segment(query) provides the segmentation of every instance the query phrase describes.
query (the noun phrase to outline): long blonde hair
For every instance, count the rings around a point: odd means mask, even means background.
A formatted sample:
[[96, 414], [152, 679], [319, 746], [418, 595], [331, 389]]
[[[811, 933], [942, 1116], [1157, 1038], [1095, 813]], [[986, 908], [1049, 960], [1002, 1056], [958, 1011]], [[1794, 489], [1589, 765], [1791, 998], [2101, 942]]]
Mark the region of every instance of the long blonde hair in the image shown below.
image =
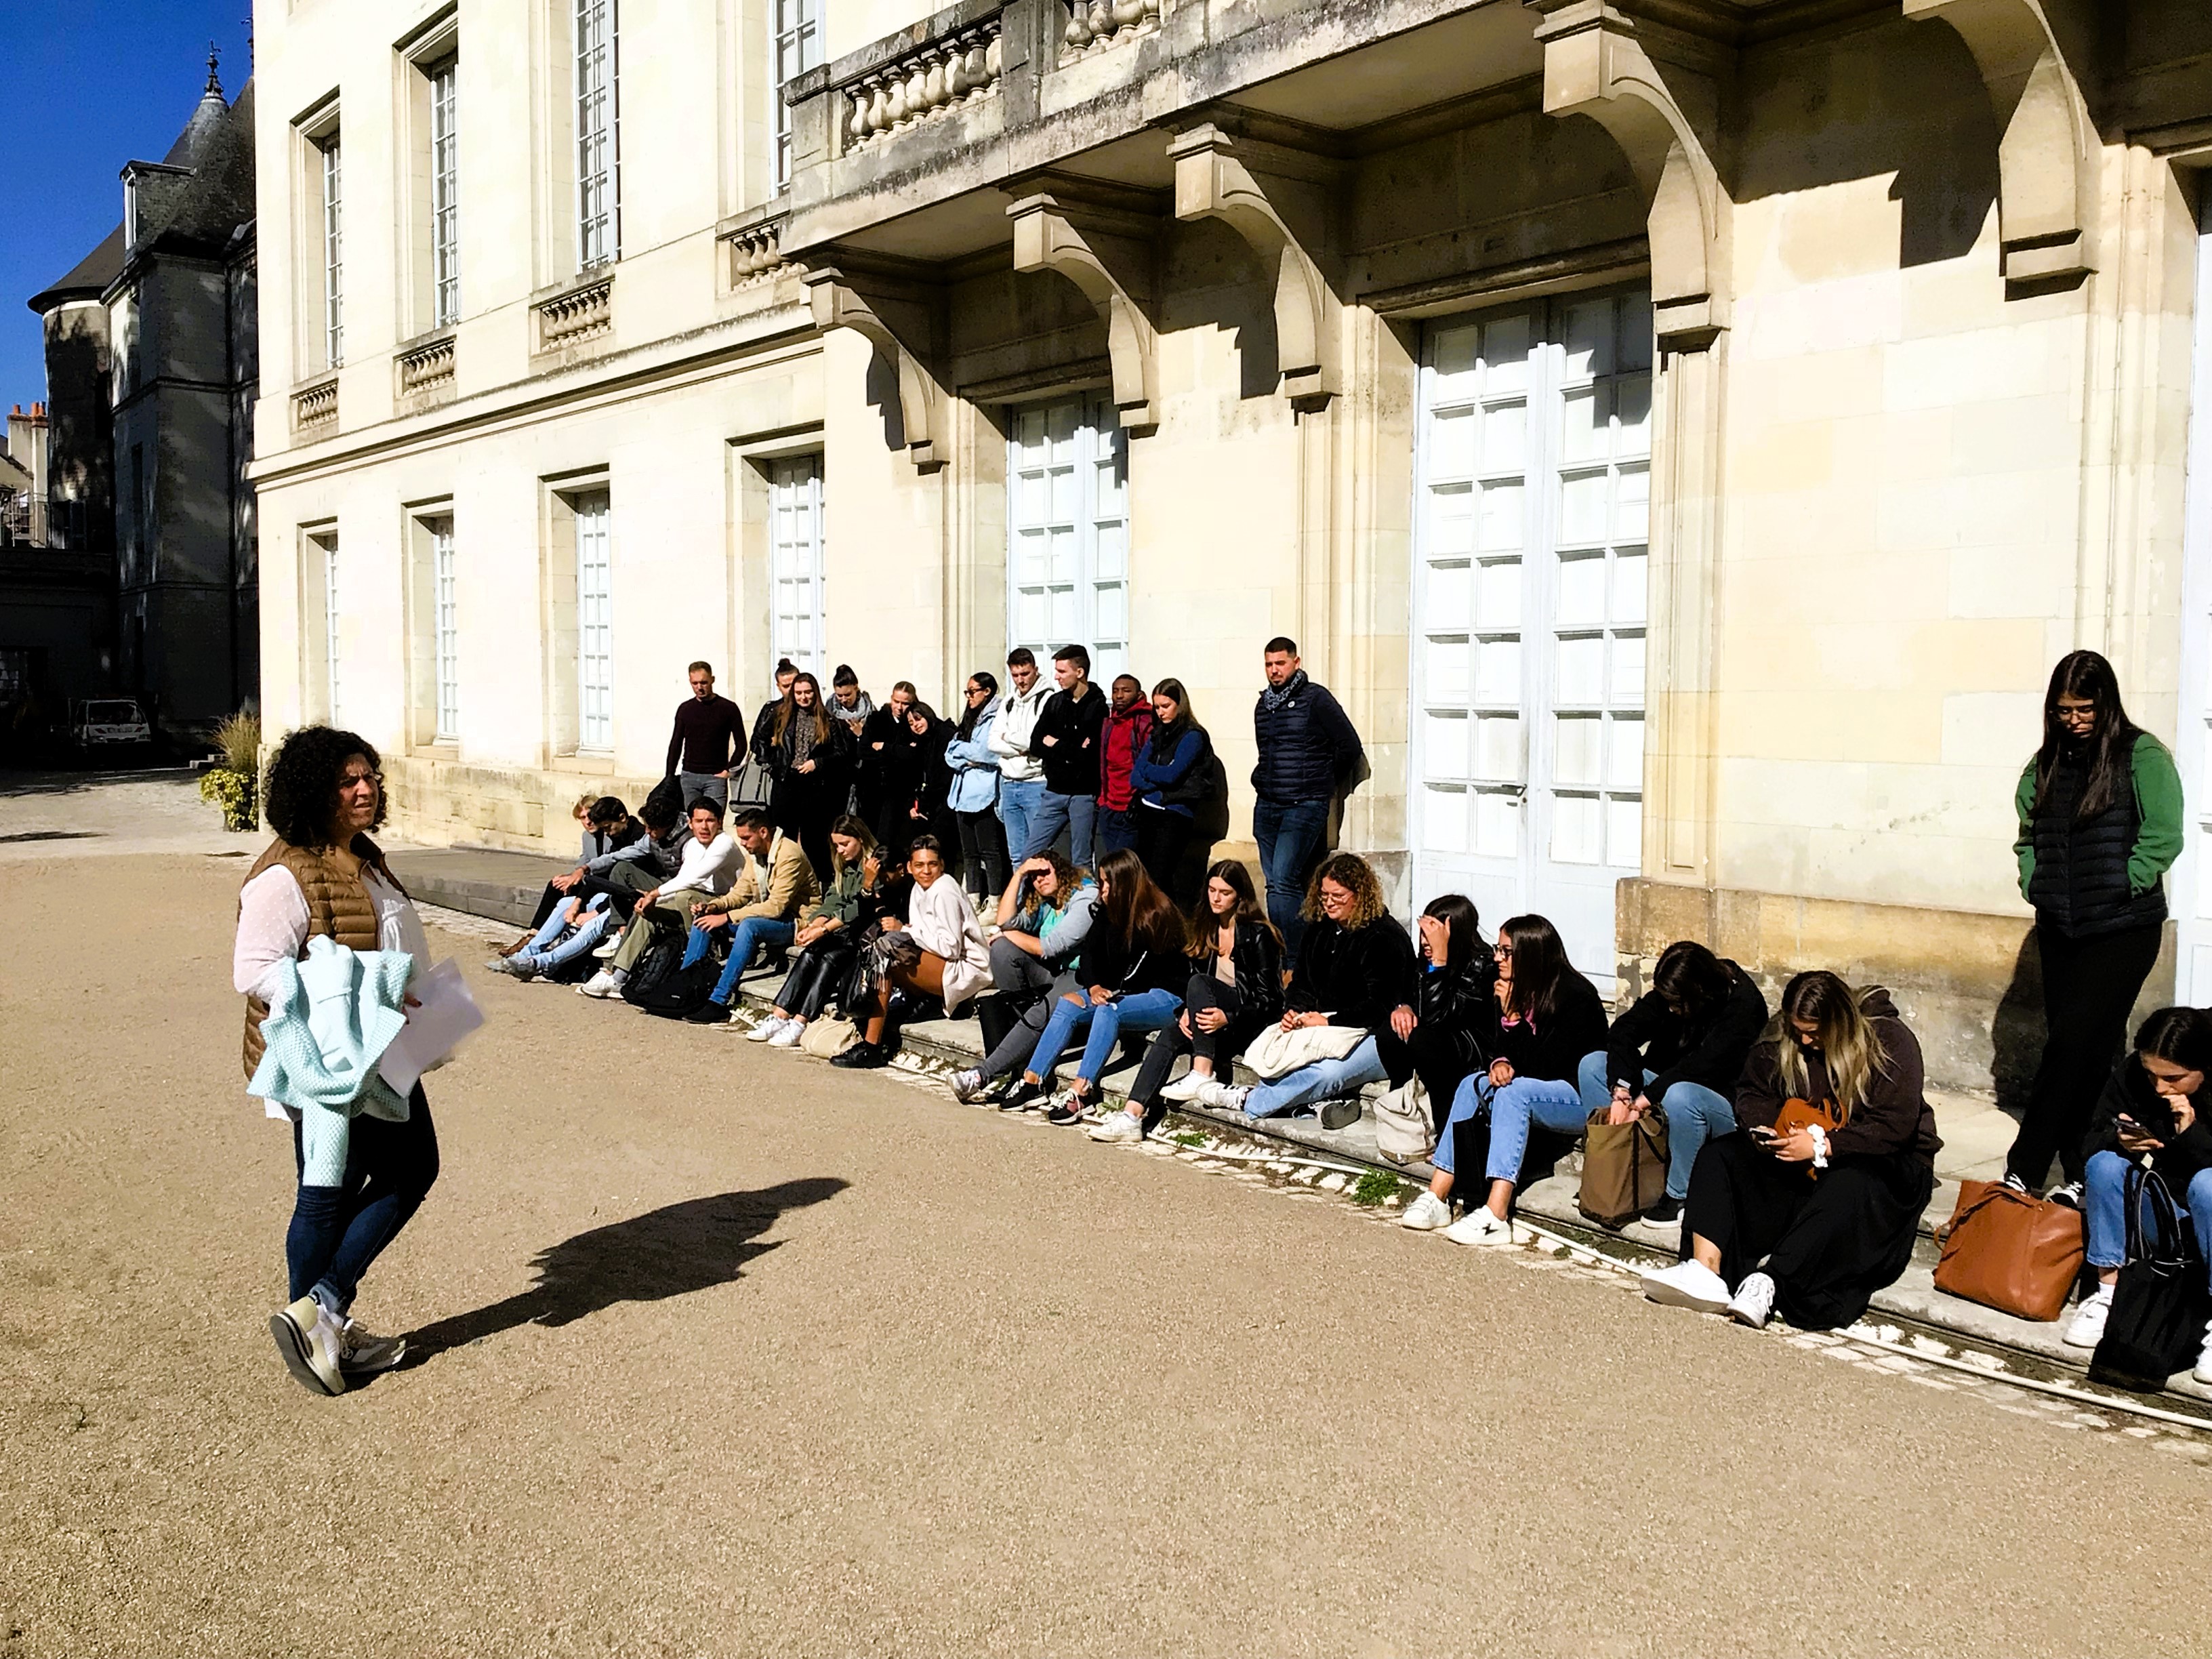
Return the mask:
[[1810, 1069], [1792, 1023], [1800, 1020], [1814, 1024], [1840, 1121], [1848, 1123], [1855, 1109], [1864, 1103], [1876, 1079], [1888, 1075], [1889, 1059], [1864, 1011], [1864, 1005], [1881, 992], [1878, 987], [1855, 993], [1838, 975], [1821, 969], [1796, 975], [1784, 988], [1772, 1039], [1778, 1047], [1778, 1077], [1790, 1097], [1810, 1100]]

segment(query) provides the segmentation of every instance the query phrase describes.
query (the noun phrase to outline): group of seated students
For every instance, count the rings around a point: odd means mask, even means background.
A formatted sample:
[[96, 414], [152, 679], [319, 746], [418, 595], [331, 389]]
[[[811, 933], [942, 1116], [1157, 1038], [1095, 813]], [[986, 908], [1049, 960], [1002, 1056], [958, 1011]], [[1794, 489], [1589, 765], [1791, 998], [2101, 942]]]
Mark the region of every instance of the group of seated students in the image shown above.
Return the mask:
[[[1761, 1326], [1776, 1312], [1801, 1328], [1850, 1325], [1907, 1266], [1940, 1148], [1917, 1042], [1882, 988], [1855, 988], [1823, 969], [1797, 974], [1773, 1012], [1747, 972], [1692, 940], [1662, 952], [1645, 992], [1615, 1020], [1544, 916], [1513, 916], [1486, 939], [1474, 903], [1459, 894], [1436, 898], [1407, 932], [1389, 912], [1375, 871], [1346, 852], [1324, 858], [1308, 886], [1303, 944], [1292, 969], [1244, 863], [1214, 863], [1194, 915], [1182, 912], [1131, 849], [1108, 852], [1090, 872], [1050, 849], [1022, 861], [980, 920], [927, 834], [896, 858], [857, 815], [833, 821], [825, 884], [799, 844], [748, 808], [726, 830], [717, 802], [696, 799], [684, 816], [658, 791], [635, 820], [611, 798], [579, 806], [586, 830], [577, 867], [548, 884], [532, 933], [495, 966], [521, 979], [545, 976], [595, 951], [611, 958], [580, 991], [613, 996], [654, 928], [686, 930], [685, 966], [730, 948], [698, 1022], [729, 1021], [740, 975], [759, 953], [785, 975], [750, 1041], [791, 1048], [833, 1007], [858, 1029], [832, 1064], [860, 1068], [888, 1063], [900, 1018], [975, 1012], [984, 1028], [985, 1057], [949, 1079], [957, 1098], [1084, 1125], [1096, 1141], [1141, 1140], [1178, 1102], [1261, 1118], [1310, 1110], [1332, 1128], [1357, 1120], [1365, 1085], [1421, 1083], [1440, 1116], [1431, 1185], [1406, 1208], [1401, 1224], [1470, 1245], [1512, 1243], [1515, 1194], [1589, 1124], [1664, 1114], [1669, 1158], [1662, 1194], [1643, 1218], [1680, 1229], [1680, 1261], [1644, 1279], [1650, 1297]], [[2124, 1189], [2129, 1162], [2149, 1156], [2212, 1257], [2212, 1132], [2197, 1111], [2212, 1066], [2212, 1015], [2172, 1008], [2151, 1018], [2112, 1080], [2091, 1130], [2086, 1196], [2087, 1258], [2102, 1281], [2064, 1328], [2067, 1341], [2092, 1346], [2102, 1330], [2124, 1243]], [[1232, 1063], [1265, 1034], [1336, 1027], [1325, 1052], [1255, 1085], [1235, 1082]], [[1123, 1045], [1143, 1049], [1122, 1109], [1103, 1107], [1101, 1077]]]

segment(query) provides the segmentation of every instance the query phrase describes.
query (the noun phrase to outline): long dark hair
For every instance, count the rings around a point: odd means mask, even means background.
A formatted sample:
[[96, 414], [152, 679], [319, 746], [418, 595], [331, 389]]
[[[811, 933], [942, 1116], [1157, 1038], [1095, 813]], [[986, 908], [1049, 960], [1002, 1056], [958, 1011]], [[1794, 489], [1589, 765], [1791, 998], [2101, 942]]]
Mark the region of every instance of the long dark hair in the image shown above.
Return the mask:
[[1149, 743], [1152, 753], [1160, 759], [1170, 757], [1185, 733], [1195, 731], [1205, 736], [1205, 728], [1195, 720], [1187, 690], [1179, 678], [1166, 678], [1155, 684], [1150, 694], [1155, 697], [1164, 696], [1173, 699], [1177, 708], [1176, 718], [1170, 723], [1154, 725]]
[[[869, 853], [880, 846], [877, 837], [866, 822], [857, 815], [845, 814], [838, 817], [831, 823], [828, 833], [831, 837], [842, 836], [855, 841], [860, 848], [855, 863], [864, 863]], [[833, 845], [831, 849], [834, 874], [842, 874], [847, 866], [845, 861], [838, 856]]]
[[1171, 898], [1155, 884], [1133, 850], [1121, 848], [1108, 853], [1099, 862], [1097, 874], [1105, 893], [1099, 908], [1100, 920], [1133, 950], [1141, 948], [1168, 954], [1182, 950], [1186, 937], [1185, 921]]
[[1231, 920], [1239, 925], [1251, 921], [1280, 939], [1267, 914], [1247, 866], [1240, 860], [1224, 860], [1214, 863], [1207, 871], [1207, 884], [1202, 889], [1200, 903], [1189, 919], [1186, 954], [1194, 959], [1205, 958], [1214, 953], [1219, 921], [1211, 908], [1210, 883], [1218, 878], [1237, 895]]
[[2203, 1010], [2178, 1006], [2160, 1009], [2146, 1018], [2135, 1036], [2134, 1048], [2138, 1055], [2156, 1058], [2191, 1071], [2212, 1072], [2212, 1021]]
[[1652, 988], [1669, 1009], [1692, 1026], [1703, 1024], [1716, 1013], [1729, 994], [1734, 981], [1729, 970], [1708, 947], [1693, 940], [1677, 940], [1662, 951], [1653, 974]]
[[1512, 964], [1510, 1014], [1538, 1022], [1550, 1018], [1559, 1008], [1567, 975], [1573, 973], [1562, 940], [1553, 923], [1542, 915], [1525, 915], [1509, 918], [1499, 929], [1510, 947]]
[[992, 706], [990, 699], [995, 697], [999, 688], [997, 678], [988, 671], [977, 671], [969, 675], [968, 679], [984, 690], [987, 694], [986, 701], [980, 704], [963, 698], [967, 704], [956, 732], [957, 739], [963, 742], [971, 738], [975, 726], [981, 713]]
[[2031, 812], [2039, 817], [2048, 802], [2053, 775], [2070, 738], [2058, 716], [2057, 704], [2062, 695], [2091, 702], [2095, 720], [2086, 743], [2087, 774], [2076, 808], [2076, 818], [2092, 817], [2109, 809], [2124, 789], [2132, 790], [2132, 752], [2141, 732], [2124, 712], [2116, 673], [2106, 658], [2094, 651], [2077, 650], [2062, 658], [2052, 672], [2044, 706], [2044, 737], [2035, 759], [2036, 788]]
[[831, 720], [818, 679], [812, 672], [802, 670], [795, 674], [789, 694], [778, 704], [774, 729], [774, 739], [781, 745], [794, 717], [800, 712], [794, 696], [799, 684], [803, 681], [814, 690], [814, 701], [811, 708], [814, 744], [823, 744], [829, 741], [831, 730]]
[[1425, 907], [1422, 915], [1446, 923], [1448, 965], [1462, 972], [1480, 969], [1492, 959], [1491, 947], [1481, 936], [1479, 908], [1463, 894], [1451, 893], [1440, 896]]

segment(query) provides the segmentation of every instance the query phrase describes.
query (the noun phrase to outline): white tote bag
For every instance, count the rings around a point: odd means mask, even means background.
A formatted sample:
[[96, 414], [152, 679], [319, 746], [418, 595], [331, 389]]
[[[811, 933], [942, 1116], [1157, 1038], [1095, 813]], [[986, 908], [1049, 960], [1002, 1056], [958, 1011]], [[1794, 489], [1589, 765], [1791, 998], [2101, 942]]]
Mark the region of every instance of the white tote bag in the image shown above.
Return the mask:
[[1242, 1057], [1243, 1064], [1267, 1081], [1273, 1081], [1306, 1066], [1325, 1060], [1340, 1059], [1350, 1054], [1369, 1035], [1364, 1028], [1331, 1025], [1300, 1026], [1287, 1031], [1279, 1024], [1270, 1026], [1249, 1045]]

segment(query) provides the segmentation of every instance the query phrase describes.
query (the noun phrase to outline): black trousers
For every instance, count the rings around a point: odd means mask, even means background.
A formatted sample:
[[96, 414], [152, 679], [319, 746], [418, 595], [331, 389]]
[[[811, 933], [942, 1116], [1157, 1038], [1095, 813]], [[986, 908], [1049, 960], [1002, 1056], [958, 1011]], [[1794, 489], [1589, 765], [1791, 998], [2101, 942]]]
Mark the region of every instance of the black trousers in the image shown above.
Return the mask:
[[[1184, 1012], [1192, 1018], [1192, 1036], [1185, 1037], [1177, 1021], [1160, 1029], [1153, 1036], [1128, 1093], [1131, 1102], [1149, 1109], [1170, 1079], [1176, 1057], [1188, 1052], [1210, 1060], [1215, 1077], [1227, 1083], [1230, 1061], [1258, 1036], [1267, 1022], [1242, 1012], [1243, 1000], [1237, 988], [1206, 972], [1193, 973], [1184, 994]], [[1228, 1024], [1212, 1033], [1199, 1029], [1195, 1015], [1208, 1008], [1217, 1008], [1228, 1017]]]
[[1480, 1058], [1466, 1036], [1427, 1022], [1417, 1025], [1410, 1037], [1401, 1040], [1388, 1028], [1376, 1035], [1379, 1059], [1385, 1065], [1391, 1087], [1399, 1088], [1418, 1074], [1425, 1087], [1439, 1123], [1449, 1111], [1461, 1082], [1478, 1067]]
[[2127, 1018], [2156, 959], [2163, 937], [2162, 923], [2084, 939], [2073, 939], [2039, 924], [2035, 933], [2040, 961], [2047, 1037], [2018, 1134], [2007, 1158], [2008, 1170], [2032, 1188], [2041, 1188], [2056, 1155], [2069, 1182], [2082, 1181], [2086, 1169], [2084, 1141], [2093, 1109], [2128, 1038]]
[[994, 896], [1002, 892], [1012, 878], [1003, 827], [994, 811], [988, 809], [981, 811], [957, 811], [953, 814], [957, 823], [963, 877], [968, 892]]
[[1934, 1189], [1932, 1165], [1911, 1152], [1838, 1157], [1814, 1180], [1808, 1166], [1784, 1164], [1740, 1131], [1707, 1142], [1692, 1169], [1682, 1221], [1683, 1250], [1686, 1256], [1694, 1234], [1720, 1249], [1722, 1277], [1734, 1288], [1764, 1262], [1777, 1287], [1776, 1309], [1791, 1324], [1808, 1330], [1850, 1326], [1864, 1314], [1874, 1293], [1896, 1281], [1910, 1262], [1918, 1220]]
[[824, 887], [836, 879], [829, 833], [833, 821], [843, 813], [849, 793], [849, 779], [842, 770], [814, 775], [789, 774], [775, 783], [769, 812], [772, 823], [788, 836], [796, 837]]
[[775, 995], [774, 1005], [790, 1016], [810, 1020], [818, 1016], [848, 976], [858, 949], [858, 936], [851, 927], [840, 927], [823, 936], [793, 957], [783, 985]]
[[1188, 904], [1188, 896], [1177, 890], [1180, 866], [1194, 831], [1194, 819], [1181, 813], [1137, 803], [1129, 810], [1135, 829], [1134, 849], [1148, 876], [1180, 904]]

